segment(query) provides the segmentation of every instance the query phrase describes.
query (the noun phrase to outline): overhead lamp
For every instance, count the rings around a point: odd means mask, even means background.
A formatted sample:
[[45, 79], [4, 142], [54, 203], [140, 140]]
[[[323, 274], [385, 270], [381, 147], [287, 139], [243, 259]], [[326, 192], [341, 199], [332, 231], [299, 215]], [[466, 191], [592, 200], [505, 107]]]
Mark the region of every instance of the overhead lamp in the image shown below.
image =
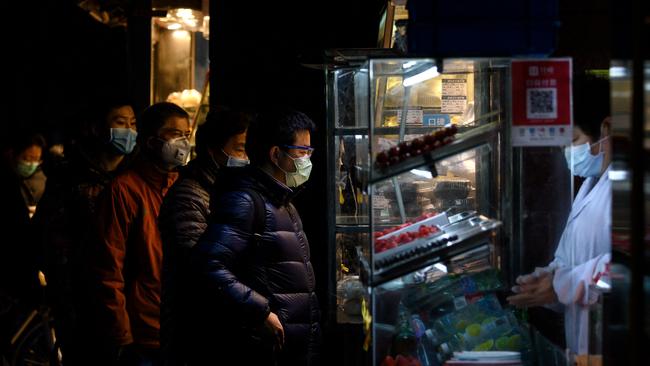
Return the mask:
[[186, 19], [195, 19], [196, 17], [194, 13], [194, 10], [187, 8], [180, 8], [172, 11], [177, 18]]
[[409, 61], [405, 63], [402, 66], [403, 69], [407, 69], [416, 65], [417, 62], [415, 61]]
[[432, 66], [432, 67], [412, 76], [404, 78], [403, 83], [403, 87], [408, 87], [419, 83], [436, 77], [440, 75], [437, 66]]

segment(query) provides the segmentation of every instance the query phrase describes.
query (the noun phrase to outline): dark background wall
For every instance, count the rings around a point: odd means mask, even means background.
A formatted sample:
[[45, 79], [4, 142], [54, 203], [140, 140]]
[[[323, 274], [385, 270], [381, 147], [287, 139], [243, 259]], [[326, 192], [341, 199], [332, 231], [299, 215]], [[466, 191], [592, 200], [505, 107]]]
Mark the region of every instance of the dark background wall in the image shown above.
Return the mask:
[[[10, 27], [5, 28], [3, 48], [3, 73], [4, 97], [0, 99], [7, 129], [0, 142], [5, 142], [16, 129], [29, 127], [45, 133], [52, 142], [62, 141], [66, 132], [74, 126], [74, 122], [90, 104], [102, 97], [119, 94], [133, 99], [142, 108], [148, 100], [142, 97], [142, 87], [138, 88], [138, 84], [148, 86], [148, 47], [139, 47], [145, 54], [133, 54], [132, 49], [143, 41], [148, 44], [148, 39], [140, 37], [134, 40], [125, 27], [110, 27], [95, 20], [87, 13], [77, 6], [75, 1], [38, 0], [34, 1], [6, 2], [7, 14], [18, 14]], [[133, 62], [135, 56], [147, 68], [143, 71], [140, 65]]]

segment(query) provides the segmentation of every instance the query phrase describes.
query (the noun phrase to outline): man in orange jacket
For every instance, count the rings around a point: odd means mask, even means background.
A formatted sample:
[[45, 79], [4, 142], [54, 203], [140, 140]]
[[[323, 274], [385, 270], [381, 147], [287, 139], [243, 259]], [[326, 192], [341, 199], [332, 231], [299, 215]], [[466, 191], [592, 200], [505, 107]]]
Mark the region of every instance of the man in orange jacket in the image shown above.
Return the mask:
[[106, 353], [102, 358], [114, 365], [157, 365], [161, 364], [159, 348], [162, 248], [157, 222], [160, 207], [164, 196], [177, 177], [176, 169], [187, 161], [190, 151], [189, 137], [191, 132], [188, 114], [182, 108], [170, 103], [158, 103], [147, 108], [137, 122], [138, 132], [138, 143], [142, 152], [131, 168], [115, 179], [100, 200], [97, 218], [97, 244], [89, 255], [93, 297], [97, 309], [98, 333]]

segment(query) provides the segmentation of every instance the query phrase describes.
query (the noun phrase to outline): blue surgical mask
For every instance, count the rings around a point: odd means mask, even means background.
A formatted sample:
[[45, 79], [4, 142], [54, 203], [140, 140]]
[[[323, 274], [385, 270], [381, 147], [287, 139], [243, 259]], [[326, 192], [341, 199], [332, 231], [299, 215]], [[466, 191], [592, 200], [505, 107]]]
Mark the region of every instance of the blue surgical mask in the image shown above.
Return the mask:
[[228, 154], [222, 149], [223, 154], [227, 157], [226, 167], [243, 167], [249, 165], [250, 163], [249, 159], [242, 159], [234, 157]]
[[[597, 155], [591, 155], [591, 146], [588, 142], [577, 146], [567, 146], [564, 151], [567, 164], [573, 175], [586, 178], [591, 177], [598, 177], [601, 172], [604, 156], [601, 148]], [[608, 137], [606, 137], [593, 144], [594, 145], [599, 144]]]
[[137, 133], [135, 130], [128, 128], [110, 128], [110, 138], [109, 142], [117, 152], [123, 155], [126, 155], [131, 153], [135, 147], [136, 143]]

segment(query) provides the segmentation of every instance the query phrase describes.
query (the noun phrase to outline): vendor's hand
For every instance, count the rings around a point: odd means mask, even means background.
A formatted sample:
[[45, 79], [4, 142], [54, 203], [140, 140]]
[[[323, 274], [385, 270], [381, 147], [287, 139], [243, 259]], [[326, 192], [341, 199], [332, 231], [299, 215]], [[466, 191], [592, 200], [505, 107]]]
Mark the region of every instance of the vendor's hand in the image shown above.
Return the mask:
[[284, 343], [284, 331], [283, 327], [276, 314], [271, 311], [265, 321], [265, 326], [274, 336], [276, 343], [276, 349], [281, 350]]
[[533, 275], [522, 276], [517, 279], [518, 286], [513, 289], [516, 294], [507, 298], [509, 303], [518, 307], [526, 307], [541, 306], [554, 303], [558, 301], [557, 296], [553, 287], [553, 273], [549, 272], [546, 272]]

